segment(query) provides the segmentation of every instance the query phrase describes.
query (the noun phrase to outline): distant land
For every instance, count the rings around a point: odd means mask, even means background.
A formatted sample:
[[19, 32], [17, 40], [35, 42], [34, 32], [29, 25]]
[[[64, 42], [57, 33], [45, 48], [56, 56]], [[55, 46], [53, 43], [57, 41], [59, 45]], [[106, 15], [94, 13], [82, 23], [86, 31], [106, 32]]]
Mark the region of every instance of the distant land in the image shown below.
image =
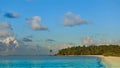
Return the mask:
[[73, 55], [71, 56], [84, 55], [97, 55], [110, 56], [116, 56], [120, 57], [120, 46], [118, 45], [94, 45], [88, 46], [82, 45], [84, 46], [75, 46], [66, 48], [59, 50], [57, 54], [54, 55], [58, 56], [62, 55], [60, 56], [68, 56]]

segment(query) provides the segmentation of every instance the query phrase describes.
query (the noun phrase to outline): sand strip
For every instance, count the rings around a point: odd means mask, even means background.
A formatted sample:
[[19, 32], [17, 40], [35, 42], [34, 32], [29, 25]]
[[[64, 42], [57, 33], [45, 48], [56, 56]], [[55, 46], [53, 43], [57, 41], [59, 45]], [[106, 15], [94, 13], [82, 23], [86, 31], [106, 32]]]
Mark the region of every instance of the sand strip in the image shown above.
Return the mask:
[[98, 58], [99, 56], [102, 60], [102, 65], [103, 63], [106, 67], [107, 68], [120, 68], [120, 57], [115, 57], [109, 56], [109, 57], [98, 55]]

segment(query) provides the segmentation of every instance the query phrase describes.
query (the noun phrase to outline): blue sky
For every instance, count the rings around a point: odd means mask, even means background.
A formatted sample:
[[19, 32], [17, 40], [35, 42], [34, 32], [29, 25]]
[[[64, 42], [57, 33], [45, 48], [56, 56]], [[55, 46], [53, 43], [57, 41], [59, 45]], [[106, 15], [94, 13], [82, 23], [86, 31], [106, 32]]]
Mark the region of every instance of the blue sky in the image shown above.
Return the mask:
[[[120, 26], [120, 4], [120, 0], [1, 0], [0, 3], [0, 22], [5, 21], [6, 21], [10, 24], [11, 24], [15, 35], [17, 39], [21, 39], [24, 37], [31, 35], [33, 36], [32, 40], [34, 41], [32, 43], [38, 44], [42, 46], [50, 46], [54, 45], [59, 46], [63, 44], [73, 43], [81, 45], [81, 38], [88, 37], [89, 37], [90, 41], [91, 39], [98, 40], [104, 39], [109, 40], [120, 40], [120, 30], [119, 32]], [[90, 22], [87, 24], [80, 24], [80, 23], [73, 26], [72, 27], [68, 25], [67, 26], [63, 25], [65, 15], [70, 12], [72, 14], [77, 16], [78, 14], [80, 17], [80, 19], [82, 19], [85, 21]], [[26, 21], [27, 18], [32, 18], [35, 16], [39, 16], [41, 19], [39, 23], [48, 28], [48, 30], [35, 30], [31, 29], [29, 22]], [[6, 14], [7, 13], [17, 13], [21, 16], [18, 18], [9, 18], [2, 15]], [[44, 40], [49, 39], [51, 39], [55, 41], [51, 43]], [[74, 15], [72, 19], [74, 19], [75, 16]], [[74, 23], [73, 21], [72, 23]]]

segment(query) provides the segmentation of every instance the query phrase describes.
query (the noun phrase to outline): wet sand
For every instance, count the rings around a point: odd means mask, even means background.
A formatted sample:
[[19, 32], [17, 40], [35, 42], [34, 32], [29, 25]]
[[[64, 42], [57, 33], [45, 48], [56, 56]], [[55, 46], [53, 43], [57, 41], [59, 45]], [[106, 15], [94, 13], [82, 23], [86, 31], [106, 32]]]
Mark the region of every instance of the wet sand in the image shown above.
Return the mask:
[[120, 57], [107, 56], [109, 57], [100, 55], [98, 57], [102, 58], [102, 62], [106, 67], [107, 68], [120, 68]]

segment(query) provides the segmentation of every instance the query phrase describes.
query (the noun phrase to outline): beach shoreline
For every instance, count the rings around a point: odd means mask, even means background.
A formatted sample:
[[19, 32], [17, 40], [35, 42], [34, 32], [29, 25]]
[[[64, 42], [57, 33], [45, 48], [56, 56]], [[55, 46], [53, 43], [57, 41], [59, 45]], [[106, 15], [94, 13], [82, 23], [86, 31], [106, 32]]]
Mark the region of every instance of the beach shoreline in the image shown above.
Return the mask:
[[120, 57], [111, 56], [107, 56], [97, 55], [93, 55], [100, 58], [101, 58], [101, 62], [104, 66], [105, 65], [106, 68], [120, 68]]

